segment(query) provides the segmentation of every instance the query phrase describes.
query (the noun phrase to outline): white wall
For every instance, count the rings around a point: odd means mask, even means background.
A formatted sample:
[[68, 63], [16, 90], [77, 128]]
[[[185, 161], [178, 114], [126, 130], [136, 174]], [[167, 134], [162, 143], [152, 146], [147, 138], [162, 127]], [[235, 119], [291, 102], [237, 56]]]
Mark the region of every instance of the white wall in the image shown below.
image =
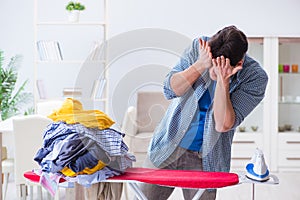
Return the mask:
[[0, 34], [0, 50], [4, 51], [5, 60], [8, 61], [10, 57], [19, 54], [23, 55], [23, 60], [22, 65], [20, 69], [20, 82], [26, 79], [32, 79], [33, 77], [33, 30], [33, 12], [34, 8], [33, 5], [33, 1], [9, 0], [0, 0], [0, 10], [1, 8], [0, 17], [0, 25], [1, 29]]
[[150, 1], [142, 0], [124, 0], [126, 1], [111, 0], [109, 3], [109, 20], [110, 24], [109, 28], [111, 36], [126, 31], [138, 28], [149, 27], [156, 27], [170, 29], [192, 37], [202, 34], [212, 34], [225, 25], [234, 24], [243, 30], [248, 35], [300, 35], [300, 27], [297, 26], [300, 15], [299, 11], [300, 7], [300, 1], [296, 0], [250, 0], [246, 1], [234, 0], [229, 0], [225, 1], [219, 0], [212, 1], [190, 0], [186, 1], [180, 0], [163, 0], [165, 1], [155, 0]]
[[[227, 25], [233, 24], [240, 28], [249, 36], [267, 36], [271, 35], [290, 36], [300, 36], [300, 28], [299, 24], [300, 14], [300, 1], [296, 0], [267, 0], [263, 1], [259, 0], [244, 1], [236, 0], [219, 1], [181, 0], [154, 0], [150, 1], [142, 0], [108, 0], [108, 36], [110, 40], [129, 31], [144, 28], [166, 29], [177, 33], [191, 39], [201, 34], [209, 35], [213, 34], [219, 29]], [[0, 25], [1, 29], [0, 36], [0, 49], [5, 51], [6, 58], [18, 53], [24, 55], [24, 59], [20, 73], [21, 71], [20, 80], [33, 79], [33, 57], [34, 43], [33, 45], [34, 33], [33, 25], [34, 19], [34, 5], [33, 1], [10, 0], [0, 0]], [[112, 64], [111, 69], [112, 86], [117, 86], [121, 72], [125, 74], [129, 71], [143, 64], [155, 63], [170, 67], [176, 62], [176, 57], [169, 58], [166, 54], [151, 53], [147, 53], [142, 55], [136, 54], [135, 58], [133, 53], [132, 57], [124, 58]], [[61, 7], [59, 8], [52, 8], [54, 16]], [[85, 0], [89, 6], [93, 6], [93, 2]], [[33, 81], [31, 81], [29, 90], [32, 90]], [[128, 99], [123, 99], [119, 101], [128, 101]], [[63, 1], [63, 8], [66, 1]], [[110, 90], [113, 94], [113, 87]], [[121, 118], [119, 115], [115, 118]], [[144, 55], [148, 55], [147, 59]], [[54, 7], [59, 5], [54, 4]]]

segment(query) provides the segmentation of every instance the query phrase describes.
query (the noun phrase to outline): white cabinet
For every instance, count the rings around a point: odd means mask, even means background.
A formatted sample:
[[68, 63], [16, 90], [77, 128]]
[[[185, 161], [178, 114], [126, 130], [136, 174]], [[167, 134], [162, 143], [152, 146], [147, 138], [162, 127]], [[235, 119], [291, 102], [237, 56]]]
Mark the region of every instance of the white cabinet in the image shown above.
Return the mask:
[[[277, 151], [278, 161], [278, 170], [280, 171], [287, 170], [292, 171], [296, 171], [300, 170], [300, 134], [299, 130], [300, 124], [300, 92], [299, 88], [300, 82], [300, 73], [299, 69], [300, 61], [300, 37], [279, 37], [278, 40], [278, 84], [278, 131], [277, 138], [278, 140], [277, 145], [278, 153]], [[279, 69], [283, 66], [284, 69]]]
[[[300, 126], [300, 119], [299, 121], [300, 113], [300, 92], [299, 88], [300, 80], [300, 75], [298, 67], [300, 63], [300, 54], [299, 56], [300, 48], [300, 38], [279, 38], [279, 57], [278, 62], [280, 66], [285, 69], [279, 70], [278, 81], [278, 93], [279, 97], [278, 112], [279, 117], [278, 120], [278, 125], [284, 128], [288, 125], [291, 126], [291, 130], [298, 131], [298, 127]], [[291, 69], [293, 65], [294, 70]], [[285, 131], [291, 131], [290, 129]]]
[[292, 133], [279, 133], [278, 138], [278, 168], [284, 170], [296, 170], [296, 171], [300, 170], [300, 134], [294, 133], [290, 132]]
[[[67, 97], [72, 97], [80, 100], [84, 105], [84, 109], [99, 109], [107, 112], [108, 105], [107, 101], [108, 79], [108, 74], [106, 58], [107, 23], [106, 0], [90, 1], [86, 1], [80, 2], [85, 5], [85, 10], [80, 12], [80, 17], [78, 22], [74, 22], [68, 21], [68, 12], [65, 8], [69, 1], [51, 0], [47, 0], [41, 1], [35, 0], [35, 20], [34, 24], [35, 34], [34, 40], [35, 54], [34, 68], [35, 92], [35, 103], [52, 99], [63, 99]], [[99, 89], [103, 89], [100, 95], [97, 94]], [[101, 87], [102, 82], [105, 82], [105, 87]]]

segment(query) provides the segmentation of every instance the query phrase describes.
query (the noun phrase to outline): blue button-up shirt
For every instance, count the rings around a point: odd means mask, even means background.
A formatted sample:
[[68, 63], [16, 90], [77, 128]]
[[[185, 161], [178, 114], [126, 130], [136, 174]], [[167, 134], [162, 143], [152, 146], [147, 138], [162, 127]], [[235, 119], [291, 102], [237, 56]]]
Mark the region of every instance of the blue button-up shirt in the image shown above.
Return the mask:
[[[243, 69], [230, 78], [230, 97], [235, 114], [235, 123], [231, 130], [223, 133], [215, 131], [215, 124], [213, 114], [213, 100], [206, 114], [204, 127], [202, 148], [203, 166], [204, 171], [224, 171], [226, 172], [230, 170], [231, 150], [231, 146], [234, 134], [236, 128], [245, 118], [264, 98], [266, 86], [268, 81], [268, 76], [260, 64], [247, 55], [244, 57]], [[199, 38], [196, 38], [190, 47], [185, 50], [179, 62], [171, 71], [167, 76], [164, 83], [164, 93], [167, 99], [173, 99], [160, 123], [156, 128], [152, 139], [150, 143], [148, 152], [151, 162], [157, 167], [163, 167], [165, 161], [174, 151], [181, 141], [189, 127], [196, 112], [199, 99], [200, 99], [209, 86], [212, 80], [210, 79], [208, 69], [202, 75], [184, 95], [179, 97], [175, 94], [170, 85], [170, 79], [173, 74], [184, 70], [197, 61], [199, 54]], [[201, 37], [207, 41], [209, 37]]]

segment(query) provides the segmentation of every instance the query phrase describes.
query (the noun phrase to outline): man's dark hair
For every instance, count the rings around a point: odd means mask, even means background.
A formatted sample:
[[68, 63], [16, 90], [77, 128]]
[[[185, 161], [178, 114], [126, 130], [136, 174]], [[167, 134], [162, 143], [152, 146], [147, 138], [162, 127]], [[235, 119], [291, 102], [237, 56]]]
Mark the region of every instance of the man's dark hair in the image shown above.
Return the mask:
[[248, 43], [247, 38], [243, 32], [238, 29], [234, 26], [229, 26], [219, 31], [214, 35], [213, 35], [209, 41], [209, 44], [211, 48], [212, 57], [215, 58], [219, 57], [223, 55], [225, 58], [229, 58], [230, 60], [230, 65], [232, 66], [236, 66], [239, 61], [243, 59], [244, 56], [248, 49]]

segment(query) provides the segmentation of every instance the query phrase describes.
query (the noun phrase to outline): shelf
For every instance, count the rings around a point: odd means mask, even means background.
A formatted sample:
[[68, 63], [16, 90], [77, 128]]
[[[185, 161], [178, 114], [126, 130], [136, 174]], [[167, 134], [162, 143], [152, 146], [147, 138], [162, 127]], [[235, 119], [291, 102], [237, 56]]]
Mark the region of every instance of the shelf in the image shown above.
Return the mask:
[[257, 43], [262, 45], [263, 43], [263, 37], [248, 37], [247, 39], [249, 43]]
[[258, 131], [244, 131], [246, 132], [237, 131], [236, 134], [242, 135], [246, 134], [244, 135], [249, 134], [262, 134], [262, 132]]
[[44, 26], [52, 25], [50, 26], [56, 26], [56, 25], [58, 26], [63, 25], [63, 26], [67, 25], [72, 26], [77, 26], [81, 25], [86, 26], [93, 26], [95, 25], [104, 26], [107, 24], [104, 22], [91, 21], [89, 22], [75, 22], [71, 23], [73, 22], [63, 21], [51, 21], [47, 22], [37, 22], [36, 26], [37, 25]]
[[[101, 0], [89, 5], [89, 12], [85, 13], [85, 16], [78, 21], [74, 22], [68, 21], [63, 9], [55, 15], [47, 10], [43, 10], [50, 6], [48, 5], [62, 6], [62, 1], [42, 1], [34, 0], [34, 45], [37, 46], [34, 57], [34, 78], [35, 82], [43, 80], [46, 97], [56, 99], [64, 99], [68, 97], [74, 97], [88, 104], [94, 101], [95, 109], [100, 108], [108, 113], [108, 83], [103, 91], [103, 95], [98, 95], [99, 99], [95, 99], [91, 98], [92, 90], [94, 82], [103, 76], [108, 80], [107, 57], [107, 47], [103, 45], [107, 40], [107, 0]], [[73, 94], [62, 96], [60, 91], [64, 92], [64, 88], [76, 88], [78, 87], [82, 89], [82, 96]], [[36, 103], [40, 101], [39, 91], [36, 83], [35, 85], [34, 97]], [[38, 42], [42, 43], [38, 47]]]
[[299, 71], [298, 73], [289, 72], [291, 73], [279, 73], [279, 76], [289, 76], [300, 75]]
[[278, 132], [278, 134], [298, 134], [299, 136], [300, 132], [298, 131], [280, 131], [282, 132]]
[[75, 98], [79, 100], [89, 100], [97, 102], [106, 102], [107, 100], [107, 98], [96, 99], [88, 98], [82, 98], [82, 96], [78, 96], [74, 95], [75, 96], [69, 95], [67, 95], [65, 96], [53, 98], [39, 99], [38, 98], [38, 102], [42, 102], [55, 101], [63, 101], [67, 98]]
[[91, 60], [60, 60], [62, 61], [58, 60], [56, 60], [50, 61], [52, 60], [46, 61], [37, 60], [36, 62], [35, 60], [36, 63], [41, 64], [76, 64], [91, 63], [93, 64], [98, 63], [104, 63], [107, 61], [103, 60], [98, 60], [100, 61], [96, 60], [95, 61]]
[[94, 101], [99, 102], [103, 102], [107, 101], [107, 98], [102, 98], [100, 99], [91, 99]]
[[279, 44], [288, 43], [300, 43], [300, 37], [281, 37], [283, 38], [279, 38]]
[[300, 106], [300, 102], [284, 102], [280, 101], [277, 103], [282, 104], [299, 104]]

